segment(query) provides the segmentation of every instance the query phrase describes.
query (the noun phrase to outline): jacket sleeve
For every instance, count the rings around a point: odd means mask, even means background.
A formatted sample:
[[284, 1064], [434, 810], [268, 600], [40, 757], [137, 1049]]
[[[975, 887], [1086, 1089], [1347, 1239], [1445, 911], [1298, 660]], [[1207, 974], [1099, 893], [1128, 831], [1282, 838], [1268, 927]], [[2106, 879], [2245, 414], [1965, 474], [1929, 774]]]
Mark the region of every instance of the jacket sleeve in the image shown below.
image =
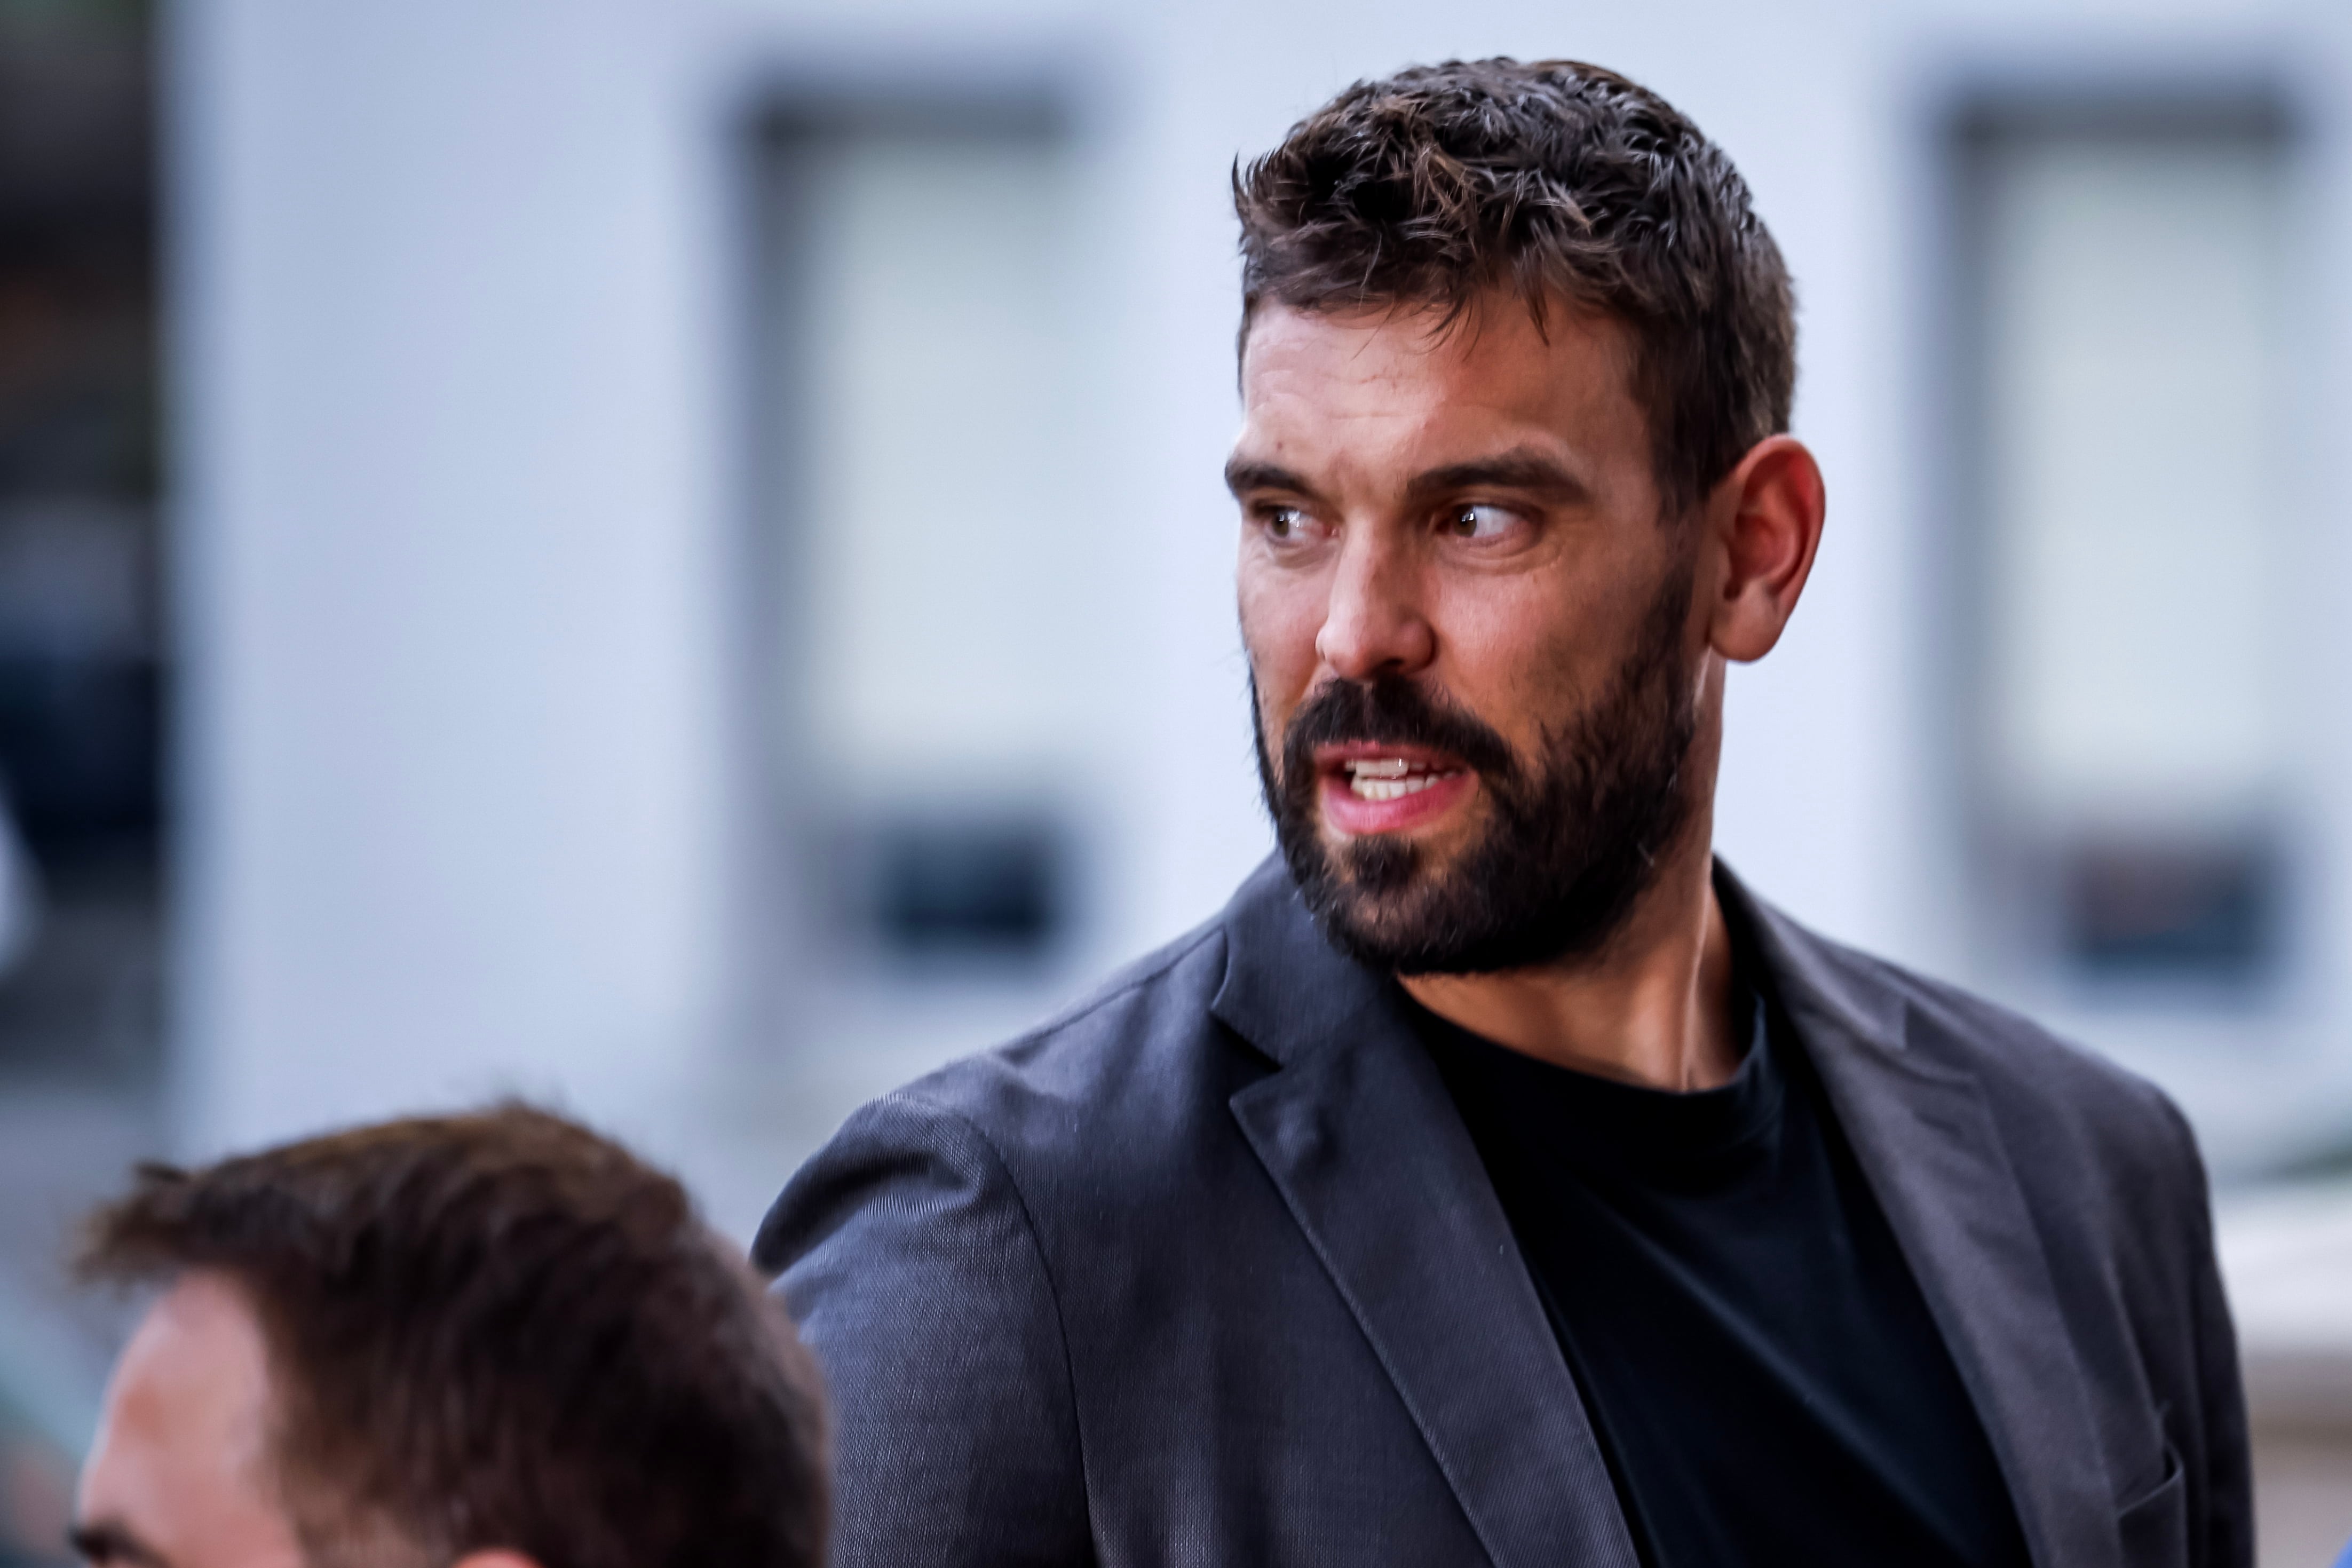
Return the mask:
[[1002, 1159], [979, 1129], [955, 1112], [902, 1092], [865, 1108], [793, 1179], [762, 1225], [752, 1255], [772, 1274], [826, 1376], [834, 1426], [835, 1568], [1071, 1568], [1093, 1562], [1073, 1394], [1059, 1313], [1028, 1212]]
[[2209, 1182], [2191, 1130], [2168, 1100], [2163, 1105], [2178, 1139], [2189, 1190], [2184, 1197], [2194, 1222], [2189, 1230], [2192, 1298], [2189, 1305], [2194, 1345], [2201, 1472], [2190, 1474], [2190, 1562], [2201, 1568], [2252, 1568], [2254, 1562], [2252, 1486], [2248, 1417], [2236, 1338], [2218, 1266], [2211, 1220]]

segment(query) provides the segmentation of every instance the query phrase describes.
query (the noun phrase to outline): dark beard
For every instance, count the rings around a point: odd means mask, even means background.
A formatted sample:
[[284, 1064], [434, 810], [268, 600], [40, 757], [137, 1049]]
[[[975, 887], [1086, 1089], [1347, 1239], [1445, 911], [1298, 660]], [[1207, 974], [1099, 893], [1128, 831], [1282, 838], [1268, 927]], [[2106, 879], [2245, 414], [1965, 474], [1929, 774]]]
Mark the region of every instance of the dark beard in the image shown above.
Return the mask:
[[[1251, 682], [1260, 779], [1283, 852], [1309, 910], [1332, 944], [1362, 963], [1394, 974], [1486, 973], [1575, 960], [1599, 952], [1623, 926], [1655, 878], [1658, 861], [1689, 820], [1693, 798], [1684, 769], [1697, 731], [1689, 663], [1682, 648], [1692, 578], [1687, 568], [1672, 574], [1643, 619], [1633, 648], [1598, 700], [1546, 737], [1538, 768], [1532, 768], [1489, 726], [1403, 679], [1328, 682], [1297, 710], [1284, 737], [1281, 772], [1273, 769]], [[1354, 840], [1335, 854], [1317, 832], [1317, 746], [1364, 741], [1428, 747], [1455, 756], [1477, 773], [1490, 807], [1486, 828], [1448, 868], [1428, 868], [1418, 846], [1382, 835]]]

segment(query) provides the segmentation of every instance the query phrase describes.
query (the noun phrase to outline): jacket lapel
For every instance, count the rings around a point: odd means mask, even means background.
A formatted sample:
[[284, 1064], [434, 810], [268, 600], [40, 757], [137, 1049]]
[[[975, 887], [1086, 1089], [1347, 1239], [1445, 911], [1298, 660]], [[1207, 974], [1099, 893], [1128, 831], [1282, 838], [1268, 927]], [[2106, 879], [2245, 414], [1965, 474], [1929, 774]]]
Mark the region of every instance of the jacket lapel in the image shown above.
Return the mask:
[[1281, 1068], [1232, 1097], [1231, 1110], [1370, 1343], [1496, 1568], [1635, 1568], [1636, 1560], [1608, 1474], [1575, 1387], [1478, 1155], [1389, 983], [1338, 955], [1316, 931], [1283, 866], [1272, 860], [1246, 883], [1226, 915], [1228, 971], [1211, 1012]]
[[1746, 905], [1782, 1003], [1825, 1084], [1838, 1120], [1916, 1279], [1993, 1446], [2037, 1565], [2045, 1568], [2121, 1568], [2121, 1544], [2087, 1384], [2060, 1311], [2047, 1258], [1979, 1084], [1963, 1069], [1930, 1060], [1906, 1042], [1908, 1004], [1885, 980], [1750, 897], [1719, 869], [1717, 885]]

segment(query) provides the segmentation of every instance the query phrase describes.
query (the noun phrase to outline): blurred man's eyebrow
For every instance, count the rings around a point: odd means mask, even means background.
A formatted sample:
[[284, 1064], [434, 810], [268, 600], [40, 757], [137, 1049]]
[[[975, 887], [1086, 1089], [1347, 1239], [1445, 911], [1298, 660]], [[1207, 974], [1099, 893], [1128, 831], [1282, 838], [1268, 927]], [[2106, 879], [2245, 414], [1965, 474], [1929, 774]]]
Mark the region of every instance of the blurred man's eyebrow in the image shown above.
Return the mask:
[[74, 1525], [68, 1532], [68, 1543], [79, 1558], [95, 1568], [109, 1564], [124, 1564], [133, 1568], [172, 1568], [168, 1559], [161, 1552], [144, 1543], [128, 1527], [116, 1521], [102, 1521], [92, 1523]]
[[1475, 489], [1515, 489], [1568, 501], [1589, 498], [1589, 487], [1565, 466], [1538, 451], [1521, 448], [1486, 458], [1432, 468], [1417, 475], [1409, 482], [1408, 492], [1421, 498]]
[[1247, 458], [1236, 455], [1225, 464], [1224, 477], [1228, 489], [1237, 497], [1253, 491], [1285, 490], [1303, 495], [1313, 493], [1311, 488], [1301, 475], [1272, 462]]

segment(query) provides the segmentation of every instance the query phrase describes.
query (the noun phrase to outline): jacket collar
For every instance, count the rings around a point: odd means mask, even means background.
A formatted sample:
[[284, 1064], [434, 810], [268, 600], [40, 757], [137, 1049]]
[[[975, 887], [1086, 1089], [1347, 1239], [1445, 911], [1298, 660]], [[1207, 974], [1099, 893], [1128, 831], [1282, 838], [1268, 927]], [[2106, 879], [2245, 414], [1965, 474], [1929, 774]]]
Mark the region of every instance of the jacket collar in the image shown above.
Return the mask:
[[1340, 1046], [1398, 1018], [1391, 981], [1347, 959], [1328, 942], [1315, 924], [1279, 853], [1264, 860], [1237, 890], [1220, 918], [1226, 936], [1226, 969], [1219, 990], [1210, 1003], [1211, 1014], [1278, 1066], [1287, 1067], [1320, 1050]]
[[2086, 1375], [2069, 1332], [2042, 1239], [1982, 1086], [1958, 1053], [1930, 1054], [1895, 970], [1818, 937], [1752, 895], [1718, 866], [1718, 889], [1743, 908], [1781, 1003], [1822, 1079], [1838, 1121], [1911, 1268], [1993, 1447], [2035, 1563], [2044, 1568], [2121, 1568], [2115, 1493]]
[[1272, 860], [1246, 882], [1225, 913], [1227, 971], [1211, 1014], [1281, 1068], [1232, 1097], [1232, 1112], [1380, 1360], [1496, 1568], [1636, 1568], [1636, 1559], [1601, 1451], [1496, 1194], [1441, 1079], [1421, 1046], [1394, 983], [1343, 958], [1320, 937], [1280, 861]]
[[[1496, 1567], [1567, 1563], [1584, 1568], [1633, 1568], [1635, 1557], [1591, 1427], [1482, 1163], [1391, 981], [1344, 958], [1321, 937], [1278, 856], [1244, 882], [1223, 917], [1228, 966], [1210, 1013], [1281, 1069], [1233, 1096], [1231, 1110], [1374, 1349]], [[2036, 1563], [2045, 1568], [2120, 1568], [2121, 1549], [2095, 1418], [2038, 1234], [1980, 1087], [1968, 1071], [1928, 1058], [1909, 1041], [1910, 1005], [1885, 967], [1822, 941], [1753, 896], [1718, 863], [1717, 889], [1745, 917], [1769, 978], [1822, 1076], [1839, 1121], [1911, 1267], [1995, 1449]]]

